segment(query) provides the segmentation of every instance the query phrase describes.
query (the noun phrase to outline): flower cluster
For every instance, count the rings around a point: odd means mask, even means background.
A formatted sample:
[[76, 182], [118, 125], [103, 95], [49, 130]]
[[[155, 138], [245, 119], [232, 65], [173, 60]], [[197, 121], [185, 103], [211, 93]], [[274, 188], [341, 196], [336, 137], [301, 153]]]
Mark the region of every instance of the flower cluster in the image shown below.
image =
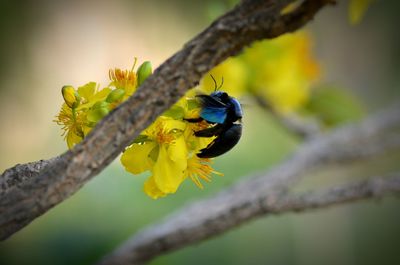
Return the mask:
[[[225, 61], [210, 71], [213, 76], [224, 76], [224, 87], [228, 88], [227, 92], [235, 97], [239, 97], [247, 93], [262, 97], [269, 103], [274, 110], [282, 113], [286, 113], [296, 111], [306, 103], [310, 96], [310, 90], [312, 86], [318, 79], [320, 75], [320, 68], [312, 53], [312, 42], [309, 33], [302, 31], [292, 34], [287, 34], [275, 39], [256, 42], [237, 57], [231, 58]], [[201, 89], [207, 89], [207, 87], [212, 87], [212, 80], [206, 76], [200, 83]]]
[[211, 126], [205, 121], [194, 123], [187, 122], [186, 119], [198, 117], [198, 107], [194, 99], [185, 97], [169, 110], [162, 115], [135, 140], [132, 145], [126, 149], [121, 158], [121, 162], [127, 171], [134, 174], [138, 174], [146, 171], [150, 171], [151, 175], [145, 183], [144, 188], [145, 193], [155, 199], [175, 192], [183, 181], [188, 178], [192, 180], [199, 188], [204, 188], [200, 180], [209, 182], [212, 173], [222, 175], [221, 173], [214, 171], [211, 165], [211, 159], [204, 158], [200, 158], [196, 155], [202, 149], [207, 147], [214, 139], [213, 137], [205, 138], [201, 138], [194, 136], [194, 132]]
[[109, 96], [111, 92], [110, 88], [99, 89], [98, 85], [94, 82], [89, 82], [75, 90], [72, 86], [64, 86], [62, 89], [62, 93], [65, 102], [62, 106], [60, 111], [56, 118], [55, 122], [63, 127], [61, 128], [64, 130], [63, 134], [69, 148], [71, 148], [82, 140], [90, 131], [98, 121], [110, 111], [110, 102], [111, 96]]
[[[192, 90], [176, 104], [164, 113], [151, 125], [141, 133], [123, 153], [121, 157], [121, 163], [128, 172], [135, 174], [149, 172], [150, 176], [143, 186], [146, 194], [155, 199], [176, 192], [182, 182], [186, 179], [191, 179], [199, 188], [203, 188], [202, 181], [209, 182], [212, 174], [222, 175], [211, 167], [212, 159], [199, 158], [196, 154], [205, 148], [213, 141], [215, 137], [196, 137], [193, 133], [213, 126], [205, 121], [199, 122], [187, 122], [199, 117], [201, 110]], [[307, 101], [310, 93], [310, 86], [319, 76], [319, 67], [311, 53], [311, 42], [308, 33], [301, 32], [296, 34], [286, 35], [271, 41], [262, 41], [245, 50], [240, 56], [229, 59], [210, 71], [209, 76], [223, 77], [225, 81], [224, 87], [231, 96], [238, 97], [246, 93], [264, 97], [276, 111], [285, 112], [295, 111]], [[63, 86], [62, 93], [65, 101], [55, 122], [63, 126], [67, 143], [70, 148], [81, 141], [90, 131], [105, 115], [135, 92], [137, 88], [151, 73], [151, 66], [149, 62], [144, 62], [135, 73], [134, 68], [123, 71], [119, 69], [110, 70], [109, 75], [111, 82], [108, 86], [100, 90], [98, 85], [92, 82], [76, 89], [71, 86]], [[215, 87], [210, 78], [205, 78], [200, 83], [199, 90], [208, 92]]]
[[[143, 186], [146, 194], [155, 199], [176, 192], [180, 184], [187, 178], [191, 179], [199, 188], [203, 188], [201, 180], [209, 182], [212, 174], [222, 175], [211, 167], [212, 159], [200, 158], [195, 155], [202, 149], [207, 147], [214, 139], [213, 137], [201, 138], [194, 136], [194, 132], [212, 126], [204, 121], [190, 124], [186, 119], [199, 118], [200, 107], [197, 101], [192, 97], [185, 97], [162, 115], [150, 126], [140, 134], [124, 152], [121, 157], [121, 162], [127, 171], [137, 175], [148, 170], [152, 174]], [[107, 87], [100, 89], [98, 84], [91, 82], [76, 89], [71, 86], [63, 86], [62, 91], [64, 102], [55, 122], [62, 126], [68, 147], [71, 148], [82, 140], [101, 119], [135, 92], [137, 88], [152, 72], [150, 62], [144, 62], [135, 73], [134, 68], [123, 71], [117, 68], [108, 72], [111, 82]]]

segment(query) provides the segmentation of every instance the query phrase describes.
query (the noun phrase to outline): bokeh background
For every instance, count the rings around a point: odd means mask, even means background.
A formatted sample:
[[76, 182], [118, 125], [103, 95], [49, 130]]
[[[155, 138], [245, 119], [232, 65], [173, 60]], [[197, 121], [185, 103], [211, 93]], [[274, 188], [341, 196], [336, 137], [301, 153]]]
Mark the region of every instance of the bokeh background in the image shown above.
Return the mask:
[[[149, 60], [157, 66], [178, 50], [191, 38], [208, 25], [212, 19], [232, 5], [232, 1], [215, 0], [201, 1], [129, 1], [125, 0], [105, 1], [68, 1], [52, 0], [22, 1], [0, 0], [0, 125], [0, 172], [16, 164], [52, 157], [67, 150], [59, 126], [52, 122], [62, 103], [60, 88], [66, 84], [78, 86], [92, 80], [108, 85], [108, 69], [113, 67], [130, 68], [135, 56], [142, 60]], [[10, 265], [35, 264], [91, 264], [102, 257], [145, 225], [159, 221], [165, 216], [191, 201], [214, 194], [238, 180], [254, 172], [268, 169], [289, 155], [301, 140], [281, 127], [272, 117], [251, 104], [246, 104], [244, 122], [245, 130], [240, 144], [232, 151], [216, 160], [214, 168], [224, 173], [225, 177], [217, 177], [201, 191], [188, 181], [174, 195], [154, 201], [143, 193], [142, 186], [146, 176], [133, 176], [124, 171], [117, 160], [70, 198], [0, 245], [0, 264]], [[394, 197], [378, 201], [363, 202], [300, 214], [287, 214], [259, 219], [218, 237], [155, 259], [151, 264], [400, 264], [399, 246], [400, 242], [400, 203]], [[351, 91], [363, 107], [365, 115], [383, 108], [399, 99], [400, 39], [397, 26], [400, 3], [396, 1], [375, 1], [361, 23], [355, 27], [348, 24], [347, 1], [342, 1], [338, 6], [325, 8], [308, 27], [314, 38], [314, 51], [323, 71], [322, 81]], [[309, 189], [400, 169], [400, 154], [389, 154], [364, 163], [353, 163], [345, 167], [332, 167], [316, 173], [301, 183], [298, 189]]]

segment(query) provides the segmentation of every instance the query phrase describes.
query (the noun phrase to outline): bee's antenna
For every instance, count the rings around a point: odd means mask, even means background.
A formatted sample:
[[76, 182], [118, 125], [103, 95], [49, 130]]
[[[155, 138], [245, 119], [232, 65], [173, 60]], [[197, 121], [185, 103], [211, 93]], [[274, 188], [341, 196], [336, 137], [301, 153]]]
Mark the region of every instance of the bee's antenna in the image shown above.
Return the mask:
[[217, 89], [217, 83], [213, 75], [211, 73], [210, 75], [213, 80], [214, 84], [214, 93]]
[[222, 75], [221, 82], [221, 83], [217, 90], [218, 90], [222, 87], [224, 83], [224, 79]]

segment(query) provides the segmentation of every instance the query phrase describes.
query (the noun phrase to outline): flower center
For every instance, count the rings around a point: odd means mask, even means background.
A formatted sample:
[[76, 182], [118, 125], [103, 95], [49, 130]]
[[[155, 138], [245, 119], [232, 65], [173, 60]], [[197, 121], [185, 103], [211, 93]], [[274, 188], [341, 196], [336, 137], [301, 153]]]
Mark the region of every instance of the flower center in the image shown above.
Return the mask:
[[109, 72], [109, 76], [110, 80], [111, 80], [120, 86], [123, 87], [130, 85], [134, 86], [136, 83], [136, 73], [132, 70], [128, 70], [122, 71], [121, 69], [117, 68], [113, 69], [115, 70], [110, 69]]
[[174, 142], [175, 138], [173, 134], [167, 132], [163, 129], [161, 129], [157, 131], [156, 136], [156, 141], [160, 144], [170, 144], [173, 140]]
[[57, 124], [62, 126], [63, 134], [62, 132], [63, 137], [69, 131], [73, 131], [78, 135], [83, 137], [82, 127], [84, 123], [84, 118], [81, 113], [77, 113], [74, 117], [74, 115], [72, 111], [69, 107], [62, 107], [62, 108], [59, 114], [55, 117], [56, 119], [54, 120]]

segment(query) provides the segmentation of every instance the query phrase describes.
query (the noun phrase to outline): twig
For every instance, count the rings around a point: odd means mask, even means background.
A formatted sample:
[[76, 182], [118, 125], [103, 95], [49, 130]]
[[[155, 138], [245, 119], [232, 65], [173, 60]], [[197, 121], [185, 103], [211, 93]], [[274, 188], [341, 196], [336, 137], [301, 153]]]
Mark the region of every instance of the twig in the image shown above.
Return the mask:
[[400, 172], [383, 177], [374, 177], [367, 180], [360, 181], [353, 183], [341, 185], [321, 191], [316, 191], [293, 195], [289, 195], [281, 197], [278, 202], [268, 207], [268, 201], [264, 201], [265, 205], [264, 209], [264, 213], [281, 213], [289, 211], [294, 211], [298, 212], [318, 208], [324, 208], [333, 205], [351, 202], [363, 199], [374, 198], [379, 199], [385, 196], [394, 195], [400, 195]]
[[271, 114], [275, 119], [279, 123], [290, 132], [295, 134], [303, 138], [307, 139], [315, 136], [322, 132], [321, 125], [315, 120], [308, 118], [303, 118], [293, 113], [289, 115], [284, 115], [277, 112], [262, 96], [258, 95], [254, 95], [253, 97], [256, 103], [265, 111]]
[[291, 0], [247, 0], [242, 2], [232, 10], [212, 23], [209, 27], [191, 41], [181, 50], [156, 69], [155, 73], [146, 80], [134, 95], [103, 119], [81, 144], [77, 145], [74, 149], [63, 154], [55, 160], [36, 176], [20, 184], [5, 189], [0, 197], [0, 239], [4, 239], [28, 224], [33, 220], [70, 196], [82, 187], [85, 183], [102, 170], [123, 150], [125, 146], [162, 113], [172, 105], [208, 71], [226, 58], [237, 54], [246, 46], [257, 40], [276, 37], [287, 32], [293, 31], [301, 27], [313, 18], [320, 8], [332, 2], [331, 0], [305, 0], [301, 6], [291, 13], [284, 15], [279, 13]]
[[[400, 195], [400, 172], [384, 178], [378, 177], [349, 184], [345, 184], [328, 189], [297, 194], [292, 194], [282, 189], [267, 193], [267, 192], [249, 200], [236, 205], [218, 216], [208, 214], [208, 207], [201, 210], [199, 206], [210, 206], [203, 204], [198, 204], [185, 208], [177, 215], [172, 216], [162, 223], [149, 227], [130, 239], [111, 254], [105, 257], [98, 265], [132, 265], [143, 264], [164, 253], [184, 247], [223, 233], [248, 221], [259, 217], [290, 212], [301, 212], [369, 198], [379, 198], [393, 194]], [[221, 199], [218, 203], [224, 203]], [[253, 192], [247, 190], [244, 192]]]

